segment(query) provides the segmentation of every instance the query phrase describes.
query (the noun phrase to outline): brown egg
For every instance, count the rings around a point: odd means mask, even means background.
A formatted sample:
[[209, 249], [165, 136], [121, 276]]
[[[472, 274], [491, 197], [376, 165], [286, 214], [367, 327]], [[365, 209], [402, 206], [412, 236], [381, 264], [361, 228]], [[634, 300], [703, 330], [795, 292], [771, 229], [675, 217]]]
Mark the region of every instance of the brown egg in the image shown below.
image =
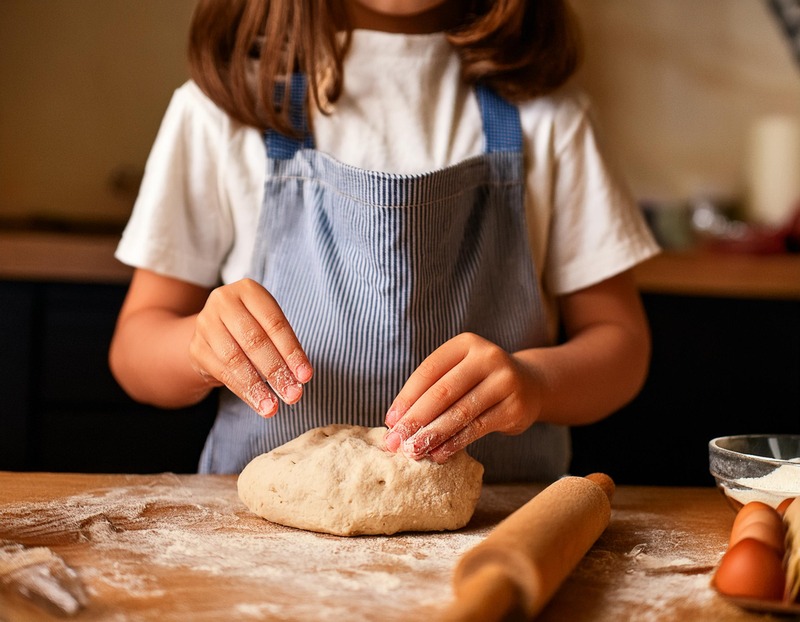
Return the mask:
[[753, 538], [773, 548], [779, 555], [783, 555], [785, 548], [784, 540], [785, 534], [782, 524], [776, 524], [771, 521], [752, 520], [740, 526], [735, 533], [732, 530], [729, 547], [733, 546], [742, 540], [748, 538]]
[[762, 542], [753, 538], [746, 538], [739, 541], [726, 551], [715, 573], [713, 580], [714, 587], [721, 593], [728, 596], [768, 600], [779, 600], [783, 597], [785, 580], [781, 557], [773, 548]]
[[[785, 528], [781, 515], [772, 507], [765, 504], [751, 505], [758, 502], [751, 502], [743, 507], [737, 515], [732, 526], [728, 546], [732, 547], [742, 539], [750, 537], [754, 538], [769, 545], [782, 555], [785, 549], [784, 541], [785, 537]], [[747, 508], [747, 512], [743, 511]]]
[[755, 501], [751, 501], [743, 505], [738, 511], [736, 515], [735, 522], [745, 519], [749, 514], [755, 511], [759, 512], [772, 507], [766, 503], [757, 500]]

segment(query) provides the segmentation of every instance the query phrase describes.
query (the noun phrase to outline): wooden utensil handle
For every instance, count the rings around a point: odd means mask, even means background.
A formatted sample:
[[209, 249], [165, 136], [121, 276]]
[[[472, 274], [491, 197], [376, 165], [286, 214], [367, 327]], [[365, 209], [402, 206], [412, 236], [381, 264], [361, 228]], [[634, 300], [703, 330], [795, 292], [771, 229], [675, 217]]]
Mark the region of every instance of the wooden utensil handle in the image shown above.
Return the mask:
[[469, 575], [463, 578], [459, 586], [458, 598], [451, 603], [440, 622], [465, 622], [469, 621], [482, 622], [500, 622], [511, 612], [518, 608], [521, 601], [520, 590], [516, 582], [509, 577], [507, 569], [500, 564], [490, 563], [477, 568]]
[[528, 617], [536, 616], [609, 524], [614, 482], [607, 475], [599, 473], [584, 477], [566, 476], [550, 485], [500, 523], [488, 537], [463, 555], [456, 567], [453, 580], [456, 600], [445, 613], [443, 620], [449, 622], [500, 620], [516, 606]]

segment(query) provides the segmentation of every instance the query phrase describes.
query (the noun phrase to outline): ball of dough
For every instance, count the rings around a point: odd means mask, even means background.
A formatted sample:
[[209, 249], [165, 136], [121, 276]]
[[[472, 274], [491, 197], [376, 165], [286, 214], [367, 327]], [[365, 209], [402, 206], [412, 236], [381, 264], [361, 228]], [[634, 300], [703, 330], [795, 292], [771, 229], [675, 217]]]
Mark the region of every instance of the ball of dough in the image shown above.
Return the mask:
[[483, 465], [461, 450], [442, 465], [427, 459], [413, 460], [400, 453], [392, 453], [384, 450], [383, 439], [387, 429], [344, 425], [331, 425], [310, 430], [287, 443], [255, 458], [243, 469], [238, 479], [238, 496], [252, 512], [272, 522], [301, 529], [343, 536], [390, 534], [402, 531], [437, 531], [458, 529], [467, 524], [474, 512], [482, 487]]

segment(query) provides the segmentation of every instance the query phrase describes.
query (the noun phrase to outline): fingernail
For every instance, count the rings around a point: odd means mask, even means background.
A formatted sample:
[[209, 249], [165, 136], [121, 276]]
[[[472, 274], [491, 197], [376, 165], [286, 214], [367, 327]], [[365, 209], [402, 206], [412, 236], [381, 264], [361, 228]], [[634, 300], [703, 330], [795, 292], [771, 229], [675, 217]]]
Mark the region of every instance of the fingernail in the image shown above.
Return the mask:
[[265, 418], [269, 418], [273, 416], [277, 410], [278, 403], [276, 399], [272, 395], [268, 395], [259, 402], [257, 411], [259, 415]]
[[310, 366], [304, 363], [297, 366], [295, 373], [296, 378], [302, 383], [304, 383], [311, 379], [312, 375], [312, 370]]
[[293, 384], [285, 387], [283, 392], [284, 400], [288, 403], [293, 403], [300, 399], [302, 395], [302, 386], [298, 384]]
[[388, 428], [392, 428], [396, 423], [399, 418], [399, 415], [397, 410], [394, 406], [390, 408], [385, 417], [385, 424]]
[[414, 459], [419, 459], [425, 456], [428, 452], [430, 448], [430, 437], [417, 438], [416, 435], [411, 437], [402, 443], [402, 452], [408, 457]]
[[384, 438], [384, 442], [386, 449], [392, 452], [396, 452], [402, 442], [402, 438], [397, 432], [391, 431], [386, 434]]

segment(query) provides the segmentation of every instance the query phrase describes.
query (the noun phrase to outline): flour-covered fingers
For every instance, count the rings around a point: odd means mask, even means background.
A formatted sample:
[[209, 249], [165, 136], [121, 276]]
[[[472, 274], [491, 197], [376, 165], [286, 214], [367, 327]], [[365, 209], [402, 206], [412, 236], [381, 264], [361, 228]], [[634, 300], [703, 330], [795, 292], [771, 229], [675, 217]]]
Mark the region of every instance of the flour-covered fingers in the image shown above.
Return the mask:
[[[198, 314], [193, 349], [195, 358], [206, 373], [214, 376], [250, 405], [261, 415], [267, 417], [274, 415], [278, 406], [276, 394], [286, 403], [295, 403], [303, 394], [303, 382], [309, 381], [312, 373], [311, 367], [293, 331], [274, 298], [259, 283], [247, 279], [216, 289], [210, 294], [202, 311]], [[208, 345], [203, 349], [202, 341]]]
[[465, 362], [477, 336], [465, 333], [449, 340], [428, 356], [411, 375], [393, 402], [385, 421], [390, 430], [385, 439], [386, 448], [390, 451], [402, 451], [413, 457], [419, 458], [432, 448], [429, 437], [420, 435], [410, 446], [407, 442], [421, 429], [437, 419], [472, 389], [481, 379], [481, 374]]
[[[496, 429], [491, 426], [492, 419], [488, 415], [493, 411], [498, 399], [502, 399], [501, 395], [497, 394], [488, 383], [482, 383], [471, 390], [458, 401], [428, 424], [419, 428], [416, 432], [402, 443], [401, 451], [411, 458], [418, 459], [427, 456], [447, 454], [445, 459], [454, 452], [446, 450], [453, 438], [466, 439], [468, 443]], [[445, 445], [445, 450], [438, 450]]]
[[440, 417], [471, 389], [480, 380], [480, 376], [470, 373], [470, 368], [460, 365], [463, 361], [463, 353], [454, 348], [442, 348], [438, 349], [421, 364], [410, 377], [394, 401], [386, 417], [386, 423], [390, 430], [385, 439], [386, 448], [391, 451], [401, 450], [412, 457], [421, 457], [432, 447], [424, 445], [428, 437], [417, 437], [417, 447], [410, 447], [407, 443], [418, 431]]
[[412, 375], [396, 399], [386, 419], [391, 428], [385, 439], [387, 450], [401, 451], [415, 460], [428, 455], [437, 460], [444, 460], [454, 452], [490, 432], [497, 431], [507, 434], [518, 434], [531, 425], [538, 416], [541, 389], [534, 373], [512, 354], [485, 339], [471, 333], [464, 333], [451, 339], [433, 353]]
[[477, 383], [478, 375], [473, 375], [473, 380], [458, 377], [462, 372], [459, 368], [468, 356], [478, 336], [468, 333], [462, 333], [446, 342], [429, 355], [411, 374], [394, 400], [385, 417], [386, 427], [393, 428], [400, 424], [413, 433], [418, 427], [430, 421], [433, 417], [429, 417], [414, 428], [410, 421], [402, 421], [413, 407], [420, 411], [440, 413], [461, 397], [467, 389]]
[[190, 352], [194, 367], [200, 375], [215, 379], [216, 383], [224, 385], [249, 405], [260, 415], [266, 418], [272, 416], [277, 412], [278, 398], [263, 380], [235, 339], [221, 323], [212, 330], [207, 330], [207, 318], [198, 317], [198, 328], [190, 346]]
[[257, 372], [272, 388], [285, 403], [295, 403], [302, 395], [302, 384], [294, 375], [266, 330], [252, 315], [243, 312], [235, 317], [232, 327], [228, 327], [246, 361], [231, 357], [228, 364], [234, 367], [251, 365]]
[[244, 280], [241, 300], [247, 311], [242, 317], [243, 321], [241, 343], [261, 374], [286, 403], [292, 403], [298, 400], [302, 394], [302, 385], [310, 380], [313, 374], [311, 365], [287, 318], [278, 304], [269, 292], [255, 281]]
[[442, 442], [434, 448], [428, 452], [427, 457], [438, 463], [443, 463], [454, 454], [490, 432], [495, 431], [495, 427], [490, 423], [492, 418], [492, 408], [474, 419], [462, 429]]

